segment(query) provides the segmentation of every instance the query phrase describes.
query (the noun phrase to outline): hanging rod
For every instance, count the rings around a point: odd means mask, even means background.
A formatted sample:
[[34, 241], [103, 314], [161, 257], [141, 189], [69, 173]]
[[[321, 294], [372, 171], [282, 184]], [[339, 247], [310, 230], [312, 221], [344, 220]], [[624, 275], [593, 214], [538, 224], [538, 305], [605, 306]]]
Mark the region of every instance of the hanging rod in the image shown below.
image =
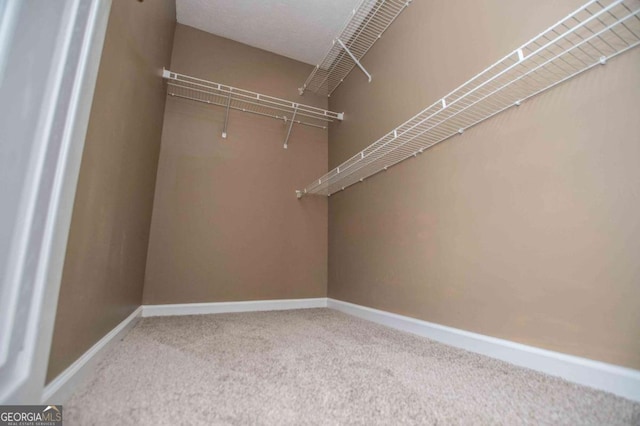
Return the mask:
[[329, 96], [352, 70], [357, 65], [368, 78], [370, 83], [372, 78], [360, 61], [379, 38], [404, 9], [410, 4], [412, 0], [362, 0], [358, 8], [354, 9], [340, 33], [334, 39], [332, 44], [321, 63], [316, 66], [299, 91], [301, 95], [307, 90], [323, 95]]
[[640, 0], [592, 0], [568, 16], [448, 94], [305, 188], [296, 192], [299, 198], [307, 194], [330, 195], [359, 182], [402, 161], [420, 154], [425, 150], [456, 135], [462, 135], [465, 130], [490, 118], [499, 113], [595, 67], [606, 64], [610, 59], [640, 45]]
[[273, 118], [283, 120], [287, 127], [286, 137], [283, 148], [287, 148], [293, 124], [298, 124], [326, 129], [328, 123], [337, 120], [343, 120], [344, 114], [273, 97], [226, 85], [197, 78], [177, 73], [164, 69], [163, 76], [167, 81], [167, 95], [187, 99], [208, 104], [217, 105], [225, 108], [225, 118], [222, 137], [226, 139], [229, 117], [229, 110], [236, 110]]

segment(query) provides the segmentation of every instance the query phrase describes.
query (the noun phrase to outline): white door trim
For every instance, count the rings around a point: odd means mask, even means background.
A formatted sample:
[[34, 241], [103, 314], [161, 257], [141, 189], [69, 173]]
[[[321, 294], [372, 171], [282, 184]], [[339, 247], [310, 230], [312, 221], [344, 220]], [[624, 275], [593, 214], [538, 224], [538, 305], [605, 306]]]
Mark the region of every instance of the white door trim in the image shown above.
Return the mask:
[[[28, 200], [26, 213], [16, 225], [14, 234], [19, 236], [15, 243], [19, 253], [12, 251], [13, 255], [8, 266], [14, 273], [7, 275], [7, 284], [29, 289], [28, 298], [20, 301], [19, 305], [27, 319], [14, 324], [9, 332], [16, 333], [18, 323], [22, 332], [20, 350], [11, 355], [15, 357], [9, 374], [0, 383], [0, 404], [39, 404], [43, 393], [56, 312], [58, 295], [82, 153], [111, 4], [111, 0], [65, 0], [56, 5], [56, 14], [49, 22], [46, 18], [49, 8], [40, 8], [40, 3], [23, 2], [20, 13], [13, 16], [17, 27], [26, 35], [30, 31], [37, 31], [42, 22], [59, 25], [55, 30], [55, 47], [50, 63], [42, 64], [49, 72], [37, 119], [38, 130], [32, 140], [18, 142], [35, 146], [29, 172], [30, 180], [22, 188], [22, 200]], [[13, 41], [1, 47], [11, 49]], [[12, 63], [6, 62], [7, 71]], [[14, 3], [22, 0], [7, 0]]]

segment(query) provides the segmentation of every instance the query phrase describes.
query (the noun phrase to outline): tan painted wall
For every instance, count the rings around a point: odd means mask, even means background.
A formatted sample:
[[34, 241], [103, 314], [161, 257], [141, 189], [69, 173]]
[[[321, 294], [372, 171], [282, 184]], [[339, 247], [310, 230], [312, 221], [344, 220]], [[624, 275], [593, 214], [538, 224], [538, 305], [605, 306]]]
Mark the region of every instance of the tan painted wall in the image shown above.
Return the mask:
[[[329, 296], [442, 324], [544, 348], [640, 369], [640, 166], [640, 119], [640, 48], [505, 113], [390, 170], [329, 198]], [[330, 99], [330, 108], [346, 111], [346, 121], [330, 131], [330, 167], [335, 166], [581, 5], [583, 0], [552, 1], [506, 0], [415, 0], [366, 57], [363, 63], [374, 76], [371, 85], [356, 69]]]
[[63, 275], [47, 380], [51, 380], [124, 319], [141, 304], [145, 265], [165, 99], [163, 83], [160, 74], [161, 68], [169, 63], [176, 17], [175, 0], [155, 0], [142, 3], [131, 0], [114, 0], [109, 20], [82, 161]]
[[[320, 198], [303, 203], [296, 199], [294, 191], [327, 170], [327, 130], [295, 126], [287, 150], [282, 149], [286, 128], [284, 122], [237, 111], [231, 111], [227, 139], [221, 139], [225, 109], [171, 97], [167, 102], [153, 215], [144, 294], [144, 304], [232, 301], [269, 299], [322, 297], [326, 295], [327, 249], [327, 200]], [[297, 90], [311, 70], [311, 66], [209, 34], [183, 25], [177, 25], [171, 67], [174, 71], [320, 107], [326, 107], [326, 98], [298, 95]]]

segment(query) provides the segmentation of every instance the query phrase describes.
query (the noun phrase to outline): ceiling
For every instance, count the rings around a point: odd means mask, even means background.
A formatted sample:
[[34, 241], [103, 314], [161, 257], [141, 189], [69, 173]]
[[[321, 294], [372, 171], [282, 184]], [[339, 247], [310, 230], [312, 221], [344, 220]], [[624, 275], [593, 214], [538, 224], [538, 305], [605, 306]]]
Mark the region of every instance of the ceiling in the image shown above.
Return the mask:
[[361, 0], [177, 0], [177, 21], [182, 24], [307, 63], [315, 65], [322, 61], [334, 38], [342, 28], [354, 8], [359, 4]]

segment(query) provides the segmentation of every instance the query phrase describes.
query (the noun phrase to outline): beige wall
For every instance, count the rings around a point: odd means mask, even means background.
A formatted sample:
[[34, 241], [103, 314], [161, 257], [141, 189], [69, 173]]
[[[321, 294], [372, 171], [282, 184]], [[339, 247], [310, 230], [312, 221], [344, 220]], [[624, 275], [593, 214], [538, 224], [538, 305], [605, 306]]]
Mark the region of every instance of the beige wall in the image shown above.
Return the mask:
[[163, 84], [160, 76], [161, 68], [169, 63], [175, 24], [175, 0], [152, 1], [114, 0], [107, 29], [83, 156], [63, 274], [47, 380], [51, 380], [141, 304], [144, 273], [165, 99]]
[[[151, 304], [321, 297], [326, 295], [327, 247], [327, 200], [319, 198], [302, 202], [296, 199], [295, 191], [327, 170], [327, 130], [294, 125], [288, 150], [282, 149], [287, 127], [281, 121], [236, 111], [230, 113], [227, 139], [221, 139], [225, 109], [176, 98], [168, 98], [165, 114], [144, 292], [144, 304]], [[311, 66], [181, 25], [177, 25], [171, 64], [172, 71], [325, 108], [326, 98], [298, 95], [297, 90], [311, 70]]]
[[[544, 348], [640, 369], [640, 173], [639, 160], [640, 49], [635, 50], [532, 100], [379, 175], [329, 198], [329, 296], [442, 324]], [[582, 4], [582, 0], [553, 1], [503, 0], [432, 0], [414, 1], [366, 57], [363, 63], [374, 76], [371, 84], [356, 69], [330, 99], [330, 108], [346, 112], [346, 120], [330, 131], [330, 164], [332, 168]]]

